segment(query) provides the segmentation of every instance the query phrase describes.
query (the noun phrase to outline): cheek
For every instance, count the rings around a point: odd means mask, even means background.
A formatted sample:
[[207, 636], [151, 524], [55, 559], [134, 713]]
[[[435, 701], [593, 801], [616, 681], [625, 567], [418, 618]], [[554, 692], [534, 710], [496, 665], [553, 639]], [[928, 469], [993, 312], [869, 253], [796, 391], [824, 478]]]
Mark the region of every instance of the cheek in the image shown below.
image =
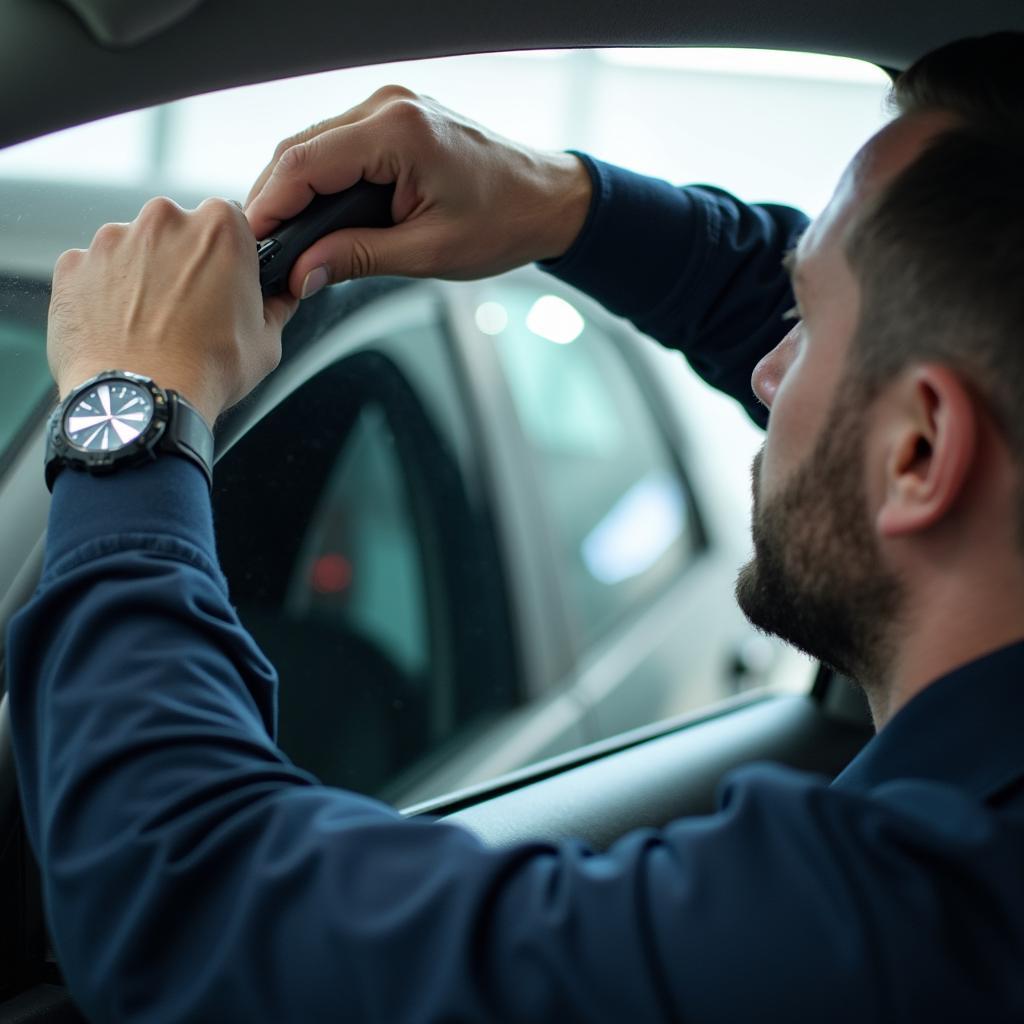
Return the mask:
[[789, 367], [779, 384], [771, 410], [761, 464], [760, 482], [762, 497], [769, 498], [795, 472], [812, 450], [820, 432], [822, 412], [820, 387], [816, 385], [799, 355]]

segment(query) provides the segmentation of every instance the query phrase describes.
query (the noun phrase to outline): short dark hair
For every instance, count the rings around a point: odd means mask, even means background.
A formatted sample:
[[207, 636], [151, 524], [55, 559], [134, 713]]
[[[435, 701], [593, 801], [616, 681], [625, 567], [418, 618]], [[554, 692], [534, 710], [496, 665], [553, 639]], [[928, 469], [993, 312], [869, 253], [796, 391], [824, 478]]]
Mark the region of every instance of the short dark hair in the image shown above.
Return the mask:
[[[846, 254], [861, 287], [861, 318], [850, 353], [852, 373], [869, 399], [894, 374], [916, 361], [938, 361], [956, 368], [986, 405], [1024, 466], [1024, 33], [1003, 33], [956, 42], [924, 56], [895, 81], [890, 102], [901, 115], [936, 110], [956, 114], [953, 126], [937, 135], [913, 162], [901, 171], [851, 224], [846, 239]], [[1022, 485], [1021, 536], [1024, 542], [1024, 489]]]
[[955, 113], [967, 124], [977, 125], [989, 123], [994, 127], [1016, 125], [1019, 132], [1024, 110], [1024, 33], [1007, 31], [955, 41], [928, 53], [895, 78], [888, 102], [895, 113], [905, 114], [926, 110], [941, 110]]

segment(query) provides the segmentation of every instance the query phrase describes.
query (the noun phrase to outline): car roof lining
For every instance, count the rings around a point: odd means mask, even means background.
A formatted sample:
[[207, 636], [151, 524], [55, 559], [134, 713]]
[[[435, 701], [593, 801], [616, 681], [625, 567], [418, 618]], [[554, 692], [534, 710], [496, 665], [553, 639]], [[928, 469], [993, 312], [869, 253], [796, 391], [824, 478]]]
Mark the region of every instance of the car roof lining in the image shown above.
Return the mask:
[[[1006, 29], [1024, 29], [1024, 6], [1017, 0], [978, 0], [965, 9], [960, 5], [936, 5], [930, 0], [864, 0], [854, 5], [821, 5], [808, 0], [787, 0], [755, 5], [749, 0], [645, 0], [626, 6], [619, 0], [590, 0], [583, 20], [576, 5], [554, 5], [548, 0], [522, 0], [514, 5], [481, 4], [476, 0], [405, 0], [359, 9], [330, 0], [309, 0], [288, 7], [263, 0], [166, 0], [154, 5], [139, 5], [136, 0], [0, 0], [0, 81], [5, 96], [19, 100], [5, 103], [0, 125], [0, 146], [107, 115], [213, 90], [330, 69], [446, 55], [526, 49], [595, 46], [731, 46], [805, 50], [867, 59], [887, 68], [902, 68], [927, 49], [959, 37]], [[148, 18], [131, 7], [156, 7]]]
[[79, 17], [96, 42], [110, 48], [131, 47], [161, 34], [165, 29], [181, 21], [205, 0], [150, 0], [142, 5], [136, 0], [59, 0]]

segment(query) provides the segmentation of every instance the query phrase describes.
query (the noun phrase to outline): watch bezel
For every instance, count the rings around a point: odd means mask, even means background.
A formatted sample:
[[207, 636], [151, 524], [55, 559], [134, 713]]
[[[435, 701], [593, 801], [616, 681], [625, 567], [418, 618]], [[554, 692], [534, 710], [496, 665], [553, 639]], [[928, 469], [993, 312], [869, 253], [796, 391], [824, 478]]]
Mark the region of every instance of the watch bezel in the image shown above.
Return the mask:
[[[51, 417], [46, 471], [48, 485], [52, 487], [53, 480], [61, 468], [66, 467], [97, 474], [111, 472], [120, 467], [157, 458], [155, 451], [167, 428], [170, 411], [169, 395], [150, 378], [124, 370], [106, 370], [79, 384], [57, 407]], [[75, 444], [66, 433], [66, 419], [69, 412], [85, 394], [100, 383], [119, 381], [131, 384], [149, 393], [153, 404], [153, 415], [148, 425], [137, 438], [116, 449], [104, 451], [90, 451]]]

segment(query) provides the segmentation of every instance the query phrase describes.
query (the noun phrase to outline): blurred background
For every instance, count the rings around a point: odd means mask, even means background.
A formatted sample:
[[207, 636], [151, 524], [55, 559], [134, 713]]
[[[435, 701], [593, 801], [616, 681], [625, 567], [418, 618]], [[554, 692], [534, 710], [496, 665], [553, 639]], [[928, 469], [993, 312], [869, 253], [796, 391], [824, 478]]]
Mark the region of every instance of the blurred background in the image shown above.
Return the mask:
[[[7, 178], [18, 202], [0, 203], [0, 260], [50, 265], [62, 247], [87, 244], [104, 211], [76, 209], [74, 218], [62, 210], [63, 232], [49, 228], [58, 183], [120, 186], [144, 196], [165, 193], [187, 204], [207, 194], [242, 199], [282, 138], [358, 104], [383, 84], [398, 83], [426, 94], [512, 138], [543, 148], [586, 150], [599, 158], [677, 183], [710, 183], [729, 190], [745, 200], [793, 204], [813, 216], [824, 207], [843, 167], [859, 146], [884, 123], [888, 78], [878, 67], [845, 58], [769, 51], [647, 48], [533, 52], [456, 57], [344, 70], [220, 92], [107, 119], [0, 151], [0, 179]], [[759, 436], [729, 402], [710, 392], [698, 398], [709, 418], [708, 443], [720, 448], [721, 459], [738, 463], [743, 481]], [[38, 185], [39, 204], [24, 202], [29, 183]]]
[[[806, 659], [752, 632], [731, 593], [737, 568], [749, 555], [749, 466], [763, 437], [734, 402], [708, 389], [684, 363], [582, 296], [532, 267], [480, 283], [356, 282], [329, 290], [337, 321], [296, 389], [219, 462], [214, 498], [220, 554], [240, 615], [282, 674], [281, 744], [322, 779], [408, 803], [438, 795], [661, 719], [763, 689], [807, 691], [814, 668]], [[711, 183], [748, 200], [793, 204], [813, 216], [822, 209], [850, 156], [885, 122], [886, 75], [875, 67], [846, 59], [757, 51], [643, 49], [539, 52], [449, 58], [335, 72], [216, 93], [106, 119], [0, 151], [0, 481], [38, 438], [54, 394], [44, 356], [51, 268], [61, 250], [87, 246], [101, 223], [131, 220], [149, 197], [165, 193], [189, 208], [211, 194], [242, 200], [281, 139], [359, 104], [383, 84], [400, 83], [532, 147], [577, 150], [676, 183]]]
[[341, 71], [220, 92], [105, 120], [0, 152], [0, 175], [144, 185], [155, 190], [191, 189], [242, 199], [279, 139], [358, 104], [381, 85], [395, 82], [426, 94], [508, 136], [539, 147], [584, 149], [603, 159], [675, 182], [708, 182], [730, 190], [747, 200], [795, 204], [814, 216], [825, 204], [843, 166], [860, 144], [884, 122], [883, 99], [889, 80], [879, 68], [849, 59], [754, 50], [634, 49], [618, 50], [549, 51], [436, 59]]

